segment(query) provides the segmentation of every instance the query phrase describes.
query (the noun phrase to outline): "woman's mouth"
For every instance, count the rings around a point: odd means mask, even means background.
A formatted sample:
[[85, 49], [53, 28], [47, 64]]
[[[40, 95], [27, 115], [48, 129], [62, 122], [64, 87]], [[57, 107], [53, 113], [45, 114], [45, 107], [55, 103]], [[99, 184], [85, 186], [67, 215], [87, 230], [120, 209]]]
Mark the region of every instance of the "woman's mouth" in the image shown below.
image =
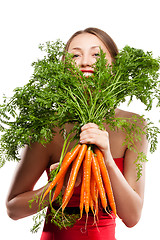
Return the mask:
[[86, 70], [88, 69], [84, 69], [80, 70], [84, 73], [82, 74], [87, 77], [92, 75], [94, 72], [94, 71], [90, 69]]

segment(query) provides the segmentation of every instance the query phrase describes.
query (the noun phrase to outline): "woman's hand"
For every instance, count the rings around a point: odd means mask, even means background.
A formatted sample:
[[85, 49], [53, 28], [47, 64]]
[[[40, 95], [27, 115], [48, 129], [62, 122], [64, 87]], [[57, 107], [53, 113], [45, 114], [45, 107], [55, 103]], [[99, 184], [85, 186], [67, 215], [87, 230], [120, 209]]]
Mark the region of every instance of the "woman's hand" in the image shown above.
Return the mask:
[[99, 148], [102, 152], [104, 156], [106, 156], [111, 155], [110, 150], [109, 140], [109, 136], [108, 132], [104, 130], [100, 130], [98, 126], [99, 125], [97, 125], [93, 123], [87, 123], [89, 124], [85, 124], [81, 129], [80, 139], [80, 143], [93, 144], [94, 144], [99, 147]]
[[50, 166], [50, 171], [52, 171], [58, 167], [59, 163], [59, 162], [55, 163]]
[[[69, 168], [67, 172], [65, 177], [64, 182], [62, 189], [62, 194], [63, 194], [68, 183], [69, 178], [71, 169]], [[79, 186], [79, 185], [81, 182], [82, 169], [81, 168], [77, 176], [77, 178], [75, 183], [75, 187]], [[51, 171], [57, 168], [59, 164], [59, 162], [55, 163], [50, 166], [50, 171]]]

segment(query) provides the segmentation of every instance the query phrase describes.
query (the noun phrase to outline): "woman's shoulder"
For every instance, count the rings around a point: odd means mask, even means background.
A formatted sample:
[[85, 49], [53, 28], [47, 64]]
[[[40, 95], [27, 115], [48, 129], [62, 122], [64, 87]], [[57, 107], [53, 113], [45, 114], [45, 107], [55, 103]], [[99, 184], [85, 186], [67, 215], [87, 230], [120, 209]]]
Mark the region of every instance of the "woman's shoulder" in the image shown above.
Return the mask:
[[115, 117], [120, 118], [128, 118], [129, 119], [134, 117], [141, 118], [141, 116], [139, 114], [132, 112], [124, 110], [117, 108], [115, 111]]
[[144, 116], [133, 112], [127, 111], [120, 109], [116, 109], [115, 116], [116, 118], [120, 118], [125, 119], [129, 123], [131, 128], [133, 129], [134, 128], [136, 132], [136, 128], [139, 131], [141, 128], [142, 132], [145, 132], [147, 127], [147, 122], [145, 118], [143, 117]]
[[132, 112], [124, 110], [117, 108], [115, 112], [115, 117], [118, 118], [123, 118], [127, 120], [132, 122], [133, 121], [139, 125], [146, 125], [147, 123], [143, 116], [142, 114], [142, 116], [139, 114]]

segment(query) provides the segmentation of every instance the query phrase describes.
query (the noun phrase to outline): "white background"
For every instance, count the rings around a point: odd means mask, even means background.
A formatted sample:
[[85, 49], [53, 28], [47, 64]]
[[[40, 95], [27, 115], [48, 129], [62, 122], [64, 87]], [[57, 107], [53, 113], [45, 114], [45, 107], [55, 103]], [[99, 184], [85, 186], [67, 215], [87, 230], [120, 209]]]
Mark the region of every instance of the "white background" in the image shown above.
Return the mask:
[[[160, 20], [159, 5], [159, 1], [136, 0], [132, 1], [124, 0], [116, 0], [108, 1], [100, 0], [96, 1], [92, 0], [83, 0], [79, 1], [71, 0], [64, 1], [60, 0], [22, 0], [6, 0], [4, 1], [0, 0], [0, 30], [1, 34], [0, 41], [0, 99], [2, 96], [2, 92], [10, 96], [14, 87], [22, 86], [28, 81], [32, 73], [31, 63], [37, 59], [40, 55], [38, 48], [39, 43], [55, 40], [59, 38], [65, 42], [75, 31], [89, 27], [97, 27], [102, 29], [108, 33], [115, 41], [120, 49], [127, 44], [134, 47], [143, 49], [146, 51], [152, 51], [155, 57], [160, 56], [160, 39], [159, 26]], [[145, 197], [143, 212], [140, 222], [133, 228], [129, 229], [119, 220], [117, 222], [116, 236], [118, 240], [160, 239], [159, 228], [160, 205], [159, 188], [160, 176], [159, 172], [160, 166], [159, 148], [153, 155], [148, 154], [149, 162], [147, 163]], [[17, 163], [9, 162], [0, 171], [0, 222], [1, 224], [0, 239], [35, 240], [40, 239], [42, 229], [36, 234], [31, 234], [29, 230], [32, 225], [32, 217], [16, 221], [10, 220], [6, 213], [5, 204], [6, 195]], [[147, 114], [157, 125], [160, 118], [160, 113], [156, 108]], [[138, 113], [143, 113], [143, 106], [136, 102], [127, 109]], [[46, 183], [46, 176], [43, 176], [39, 183], [39, 187]], [[122, 108], [126, 109], [124, 104]]]

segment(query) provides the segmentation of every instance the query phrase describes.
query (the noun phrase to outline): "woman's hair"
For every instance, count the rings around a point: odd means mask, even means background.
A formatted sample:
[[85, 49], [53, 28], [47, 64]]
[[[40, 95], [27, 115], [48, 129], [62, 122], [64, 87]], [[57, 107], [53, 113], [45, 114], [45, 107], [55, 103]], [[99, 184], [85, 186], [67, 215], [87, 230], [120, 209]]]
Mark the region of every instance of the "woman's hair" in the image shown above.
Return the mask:
[[102, 41], [109, 52], [112, 58], [113, 61], [118, 53], [118, 49], [115, 43], [111, 37], [105, 32], [104, 31], [97, 28], [86, 28], [86, 29], [75, 32], [71, 37], [66, 44], [65, 49], [67, 52], [69, 47], [69, 46], [74, 37], [75, 37], [81, 34], [86, 33], [92, 34], [96, 36]]

